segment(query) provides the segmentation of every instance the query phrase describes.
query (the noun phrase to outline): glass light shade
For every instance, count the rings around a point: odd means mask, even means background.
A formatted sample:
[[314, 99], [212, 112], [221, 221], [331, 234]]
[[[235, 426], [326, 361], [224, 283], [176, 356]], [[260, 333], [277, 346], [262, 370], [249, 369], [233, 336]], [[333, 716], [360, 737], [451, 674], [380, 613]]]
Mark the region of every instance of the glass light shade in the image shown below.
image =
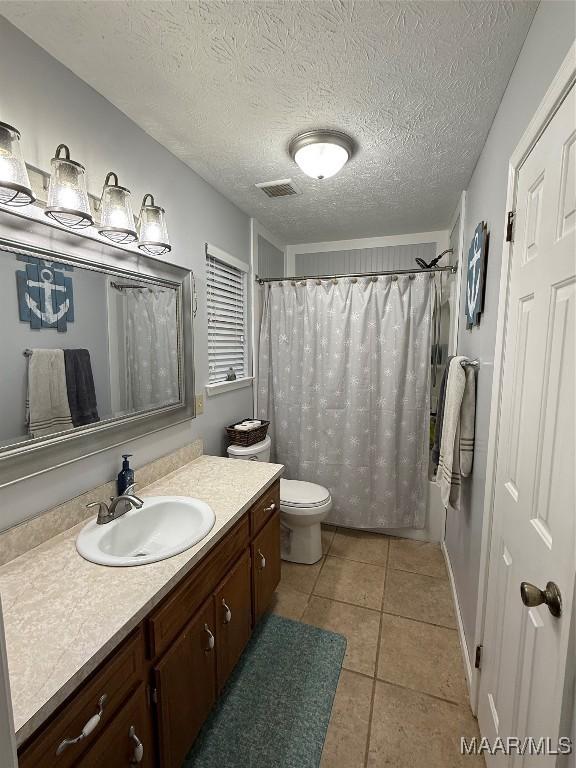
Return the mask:
[[27, 205], [34, 201], [35, 197], [32, 191], [27, 171], [21, 150], [20, 137], [19, 131], [8, 124], [0, 122], [0, 203], [8, 206], [19, 207]]
[[[123, 244], [134, 242], [137, 238], [131, 202], [131, 194], [129, 190], [118, 185], [118, 179], [115, 173], [109, 173], [106, 178], [101, 197], [100, 216], [101, 222], [99, 233], [116, 243]], [[109, 183], [113, 177], [114, 183]]]
[[[48, 195], [48, 201], [45, 213], [59, 223], [71, 229], [80, 229], [88, 227], [94, 223], [93, 218], [91, 214], [86, 186], [86, 176], [84, 166], [70, 159], [70, 153], [67, 145], [60, 145], [51, 161], [51, 174]], [[64, 157], [59, 156], [64, 151]]]
[[153, 195], [147, 194], [143, 199], [138, 226], [138, 247], [145, 252], [153, 256], [159, 256], [171, 251], [171, 246], [169, 241], [165, 218], [165, 212], [163, 208], [155, 205]]
[[353, 140], [348, 136], [338, 131], [318, 130], [304, 133], [294, 138], [289, 144], [289, 153], [304, 173], [313, 178], [321, 180], [332, 177], [340, 171], [352, 155], [353, 147]]
[[334, 144], [324, 143], [311, 144], [301, 148], [295, 154], [295, 160], [303, 172], [309, 176], [320, 180], [331, 177], [338, 173], [349, 159], [348, 152], [342, 147]]

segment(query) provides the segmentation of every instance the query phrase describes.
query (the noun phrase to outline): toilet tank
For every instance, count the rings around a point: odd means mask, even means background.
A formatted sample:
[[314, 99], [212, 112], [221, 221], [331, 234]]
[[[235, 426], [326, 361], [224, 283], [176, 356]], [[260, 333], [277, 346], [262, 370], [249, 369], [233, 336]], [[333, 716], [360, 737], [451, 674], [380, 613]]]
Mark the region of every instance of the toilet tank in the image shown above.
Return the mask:
[[248, 447], [233, 444], [228, 447], [227, 451], [230, 458], [231, 458], [255, 461], [270, 462], [270, 454], [271, 442], [270, 437], [267, 436], [264, 440]]

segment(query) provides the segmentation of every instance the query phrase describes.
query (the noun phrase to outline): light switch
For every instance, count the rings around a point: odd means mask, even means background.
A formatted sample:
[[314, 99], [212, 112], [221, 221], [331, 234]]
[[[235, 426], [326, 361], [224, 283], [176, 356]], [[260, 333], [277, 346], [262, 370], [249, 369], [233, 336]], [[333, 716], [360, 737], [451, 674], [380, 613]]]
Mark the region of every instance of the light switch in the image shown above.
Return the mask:
[[204, 412], [204, 399], [203, 394], [195, 394], [195, 415], [202, 415]]

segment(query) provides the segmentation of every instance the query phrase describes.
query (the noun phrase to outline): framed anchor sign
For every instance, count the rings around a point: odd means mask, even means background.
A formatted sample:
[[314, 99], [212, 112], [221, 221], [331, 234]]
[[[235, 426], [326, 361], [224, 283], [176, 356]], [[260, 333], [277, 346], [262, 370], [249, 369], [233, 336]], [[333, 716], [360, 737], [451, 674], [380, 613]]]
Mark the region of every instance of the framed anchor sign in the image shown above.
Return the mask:
[[467, 278], [465, 308], [468, 329], [480, 323], [480, 315], [483, 310], [486, 266], [488, 246], [488, 235], [486, 223], [482, 221], [477, 227], [467, 256]]
[[28, 257], [18, 257], [18, 259], [26, 262], [25, 269], [16, 272], [20, 320], [29, 323], [31, 328], [37, 330], [44, 328], [55, 329], [60, 332], [66, 332], [68, 323], [74, 321], [74, 307], [72, 278], [64, 273], [74, 270], [69, 265]]

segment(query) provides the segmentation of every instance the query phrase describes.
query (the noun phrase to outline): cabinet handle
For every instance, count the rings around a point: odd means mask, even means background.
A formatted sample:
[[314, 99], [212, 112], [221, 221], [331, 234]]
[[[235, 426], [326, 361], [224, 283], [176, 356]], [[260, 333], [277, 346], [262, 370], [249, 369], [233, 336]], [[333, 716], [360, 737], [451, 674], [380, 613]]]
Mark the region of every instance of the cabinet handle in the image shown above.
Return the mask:
[[276, 506], [275, 502], [272, 502], [269, 506], [264, 508], [264, 512], [270, 513], [276, 510]]
[[224, 624], [226, 624], [230, 623], [232, 618], [232, 614], [231, 610], [227, 604], [226, 603], [224, 597], [222, 600], [222, 605], [224, 609], [225, 613], [224, 614]]
[[59, 745], [56, 751], [56, 755], [58, 756], [69, 746], [77, 743], [87, 738], [96, 729], [100, 722], [107, 699], [107, 695], [105, 694], [100, 697], [98, 704], [98, 712], [89, 719], [84, 726], [79, 736], [71, 739], [65, 738]]
[[264, 555], [262, 553], [260, 549], [256, 550], [260, 558], [260, 570], [262, 570], [266, 568], [266, 559]]
[[129, 737], [134, 743], [133, 757], [130, 760], [130, 765], [136, 765], [142, 762], [144, 754], [144, 747], [141, 741], [137, 736], [135, 731], [135, 727], [132, 725], [129, 730]]
[[212, 650], [213, 650], [215, 642], [213, 633], [212, 633], [207, 624], [205, 624], [204, 629], [208, 636], [208, 645], [205, 649], [206, 654]]

